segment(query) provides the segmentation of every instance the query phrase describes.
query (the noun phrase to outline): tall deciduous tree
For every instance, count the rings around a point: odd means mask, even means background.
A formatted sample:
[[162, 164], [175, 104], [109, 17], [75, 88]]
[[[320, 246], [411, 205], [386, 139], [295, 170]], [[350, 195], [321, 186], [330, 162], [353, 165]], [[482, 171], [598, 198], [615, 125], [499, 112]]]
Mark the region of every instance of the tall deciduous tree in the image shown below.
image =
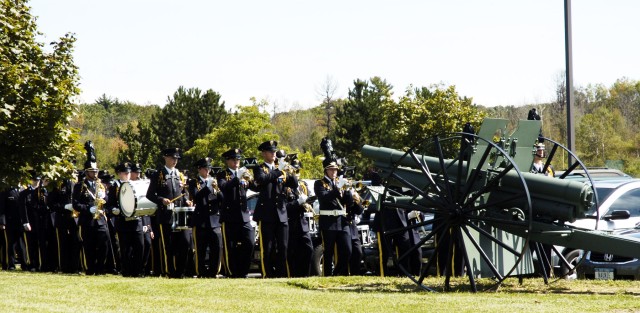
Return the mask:
[[36, 41], [38, 33], [35, 16], [31, 15], [30, 8], [25, 0], [0, 0], [0, 152], [0, 172], [5, 178], [0, 184], [15, 184], [25, 177], [29, 168], [34, 168], [45, 173], [51, 178], [56, 178], [73, 168], [69, 161], [73, 154], [75, 137], [67, 125], [76, 108], [71, 99], [79, 93], [78, 84], [78, 71], [73, 59], [73, 52], [75, 37], [71, 34], [66, 34], [57, 41], [51, 43], [51, 52], [44, 52], [44, 44]]

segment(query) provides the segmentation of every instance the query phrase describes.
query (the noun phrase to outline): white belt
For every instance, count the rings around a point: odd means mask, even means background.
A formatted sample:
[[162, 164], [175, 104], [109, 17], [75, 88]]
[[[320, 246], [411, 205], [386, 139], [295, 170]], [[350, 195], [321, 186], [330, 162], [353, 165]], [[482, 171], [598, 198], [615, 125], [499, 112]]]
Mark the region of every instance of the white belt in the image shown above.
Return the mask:
[[337, 216], [346, 215], [346, 210], [320, 210], [319, 213], [321, 215], [333, 216]]

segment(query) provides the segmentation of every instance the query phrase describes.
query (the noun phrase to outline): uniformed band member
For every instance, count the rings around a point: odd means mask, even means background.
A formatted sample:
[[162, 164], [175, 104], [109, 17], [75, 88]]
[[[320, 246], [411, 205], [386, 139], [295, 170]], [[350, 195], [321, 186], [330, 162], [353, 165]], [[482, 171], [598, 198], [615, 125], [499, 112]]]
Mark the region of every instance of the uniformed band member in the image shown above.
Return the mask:
[[[309, 232], [309, 222], [305, 215], [311, 213], [311, 215], [313, 210], [310, 205], [306, 203], [308, 196], [308, 187], [305, 182], [299, 180], [299, 187], [294, 189], [287, 187], [287, 209], [289, 225], [288, 262], [292, 277], [310, 277], [311, 263], [314, 248], [311, 236]], [[296, 172], [296, 177], [298, 177], [301, 165], [297, 162], [291, 162]]]
[[107, 198], [107, 191], [105, 187], [97, 177], [98, 171], [97, 163], [87, 159], [85, 166], [85, 178], [74, 186], [73, 195], [73, 208], [79, 212], [78, 222], [84, 257], [83, 263], [87, 275], [100, 275], [105, 274], [105, 266], [110, 240], [107, 225], [107, 220], [104, 211]]
[[[152, 247], [152, 241], [154, 237], [152, 226], [151, 216], [147, 215], [142, 217], [143, 226], [144, 246], [142, 260], [145, 270], [145, 275], [151, 273], [151, 264], [150, 259]], [[131, 181], [133, 182], [142, 180], [142, 167], [140, 163], [135, 162], [131, 164], [130, 182]]]
[[50, 224], [50, 212], [46, 202], [47, 190], [42, 186], [41, 177], [35, 171], [31, 171], [31, 183], [20, 194], [20, 214], [25, 233], [24, 238], [29, 266], [29, 271], [49, 271], [49, 255], [47, 247], [47, 234]]
[[[346, 197], [341, 188], [344, 181], [337, 179], [337, 174], [339, 167], [336, 162], [331, 159], [325, 159], [323, 162], [324, 172], [325, 176], [321, 180], [317, 180], [314, 184], [314, 190], [320, 205], [320, 213], [319, 228], [321, 233], [324, 251], [323, 256], [324, 261], [323, 266], [323, 276], [329, 276], [333, 275], [345, 276], [349, 275], [349, 262], [351, 255], [351, 236], [346, 208]], [[337, 254], [334, 261], [334, 250]]]
[[362, 205], [362, 201], [357, 191], [352, 189], [347, 191], [349, 191], [350, 195], [347, 199], [347, 219], [349, 223], [349, 227], [351, 239], [351, 255], [349, 263], [349, 271], [350, 275], [360, 275], [361, 263], [363, 256], [362, 243], [357, 225], [365, 208]]
[[188, 199], [188, 195], [185, 176], [176, 168], [178, 161], [181, 157], [179, 148], [169, 148], [163, 150], [163, 154], [165, 165], [150, 177], [150, 184], [146, 196], [148, 199], [156, 204], [158, 208], [155, 213], [155, 217], [158, 227], [156, 237], [158, 241], [160, 263], [162, 274], [176, 278], [183, 278], [186, 274], [186, 268], [191, 248], [191, 240], [192, 234], [191, 230], [186, 229], [174, 231], [172, 226], [176, 221], [174, 218], [174, 207], [192, 207], [192, 202]]
[[125, 162], [116, 166], [115, 170], [118, 179], [113, 182], [109, 189], [108, 200], [106, 206], [112, 220], [114, 220], [114, 228], [117, 233], [117, 237], [120, 255], [119, 256], [121, 267], [121, 274], [125, 277], [144, 277], [143, 259], [144, 245], [143, 222], [141, 217], [132, 217], [128, 218], [121, 214], [119, 195], [120, 188], [124, 183], [128, 183], [130, 178], [131, 168], [129, 163]]
[[261, 265], [263, 278], [269, 277], [288, 277], [289, 273], [287, 265], [288, 233], [288, 218], [286, 208], [286, 198], [285, 187], [298, 188], [297, 179], [276, 165], [276, 159], [277, 141], [266, 141], [259, 145], [258, 150], [260, 150], [264, 161], [260, 166], [254, 169], [254, 177], [259, 195], [253, 218], [258, 223], [259, 231], [259, 240], [261, 256]]
[[[218, 186], [217, 180], [210, 176], [211, 167], [211, 159], [207, 157], [196, 162], [195, 166], [198, 168], [198, 177], [189, 181], [189, 193], [192, 198], [195, 205], [195, 209], [191, 221], [193, 235], [193, 239], [195, 244], [195, 272], [198, 277], [206, 277], [215, 278], [221, 270], [223, 249], [223, 241], [220, 220], [221, 211], [223, 204], [223, 196]], [[210, 252], [207, 260], [207, 250]]]
[[62, 273], [78, 273], [80, 269], [80, 243], [78, 235], [78, 227], [74, 217], [74, 212], [72, 204], [72, 198], [73, 188], [77, 180], [77, 172], [74, 170], [70, 177], [56, 183], [55, 187], [49, 194], [48, 202], [52, 211], [55, 214], [54, 225], [56, 233], [55, 236], [57, 242], [58, 250], [57, 256], [58, 268]]
[[246, 168], [241, 170], [240, 166], [240, 162], [243, 158], [241, 149], [233, 148], [223, 153], [221, 157], [225, 159], [226, 169], [217, 173], [217, 177], [218, 185], [223, 194], [224, 200], [223, 208], [221, 217], [222, 223], [222, 231], [224, 242], [224, 262], [226, 265], [227, 276], [238, 278], [246, 277], [248, 273], [253, 255], [255, 239], [255, 232], [254, 228], [251, 224], [251, 218], [247, 203], [247, 192], [253, 183], [252, 178]]
[[[26, 251], [24, 238], [23, 234], [24, 230], [20, 217], [20, 197], [21, 187], [12, 186], [0, 193], [0, 229], [3, 235], [0, 240], [3, 240], [2, 252], [2, 269], [7, 270], [15, 270], [17, 263], [21, 265], [22, 270], [28, 270], [28, 263], [26, 257]], [[17, 255], [18, 259], [14, 256]]]

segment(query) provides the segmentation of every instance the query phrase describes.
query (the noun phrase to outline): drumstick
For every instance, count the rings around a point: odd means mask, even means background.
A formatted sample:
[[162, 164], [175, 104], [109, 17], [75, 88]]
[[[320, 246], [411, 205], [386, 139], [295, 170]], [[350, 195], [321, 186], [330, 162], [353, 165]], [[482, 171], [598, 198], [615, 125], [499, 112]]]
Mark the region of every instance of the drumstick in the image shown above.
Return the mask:
[[172, 203], [180, 198], [184, 196], [184, 194], [181, 194], [181, 195], [175, 198], [170, 200], [170, 203]]

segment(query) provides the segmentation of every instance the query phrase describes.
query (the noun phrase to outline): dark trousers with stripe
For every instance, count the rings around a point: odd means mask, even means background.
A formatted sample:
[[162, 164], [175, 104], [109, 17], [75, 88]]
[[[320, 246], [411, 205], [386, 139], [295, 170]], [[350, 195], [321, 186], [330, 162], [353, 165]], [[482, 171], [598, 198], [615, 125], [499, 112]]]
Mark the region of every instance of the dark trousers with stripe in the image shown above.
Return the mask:
[[284, 222], [266, 223], [259, 221], [259, 238], [261, 254], [261, 265], [263, 278], [282, 277], [289, 277], [289, 272], [287, 264], [288, 234], [289, 236], [288, 223]]
[[[349, 276], [349, 262], [351, 255], [351, 236], [349, 232], [337, 230], [321, 230], [324, 251], [323, 256], [323, 276]], [[333, 259], [335, 255], [336, 260]]]
[[105, 263], [106, 263], [110, 240], [108, 230], [106, 225], [97, 225], [95, 226], [80, 226], [80, 230], [84, 257], [84, 265], [87, 275], [96, 275], [105, 274]]
[[192, 230], [184, 230], [172, 231], [172, 228], [170, 224], [159, 224], [159, 234], [156, 235], [159, 241], [159, 256], [162, 273], [170, 277], [179, 278], [185, 277], [186, 273], [188, 260], [191, 253], [192, 239]]
[[[220, 271], [222, 262], [223, 247], [222, 232], [220, 227], [210, 228], [212, 227], [193, 227], [193, 235], [196, 253], [195, 254], [195, 274], [199, 277], [208, 277], [215, 278]], [[208, 259], [206, 258], [207, 254], [207, 249], [209, 249], [209, 255]]]
[[349, 267], [349, 271], [350, 275], [361, 275], [361, 262], [363, 257], [363, 253], [361, 241], [359, 238], [353, 239], [352, 236], [351, 243], [352, 248]]
[[[7, 228], [2, 231], [3, 238], [1, 238], [3, 242], [2, 251], [2, 269], [14, 269], [17, 263], [21, 264], [23, 270], [28, 268], [26, 256], [26, 251], [24, 238], [22, 229], [11, 228]], [[17, 253], [18, 259], [15, 256]]]
[[241, 278], [246, 277], [249, 271], [254, 251], [255, 237], [255, 231], [250, 222], [242, 223], [236, 223], [226, 222], [222, 224], [222, 231], [224, 242], [224, 261], [226, 268], [228, 277]]
[[143, 256], [144, 250], [144, 235], [142, 231], [119, 231], [118, 236], [121, 267], [121, 274], [125, 277], [138, 277], [143, 276], [144, 272]]
[[77, 273], [80, 269], [80, 254], [81, 244], [79, 240], [77, 224], [71, 219], [70, 223], [66, 223], [56, 228], [56, 235], [58, 250], [58, 254], [57, 252], [59, 270], [65, 273]]

